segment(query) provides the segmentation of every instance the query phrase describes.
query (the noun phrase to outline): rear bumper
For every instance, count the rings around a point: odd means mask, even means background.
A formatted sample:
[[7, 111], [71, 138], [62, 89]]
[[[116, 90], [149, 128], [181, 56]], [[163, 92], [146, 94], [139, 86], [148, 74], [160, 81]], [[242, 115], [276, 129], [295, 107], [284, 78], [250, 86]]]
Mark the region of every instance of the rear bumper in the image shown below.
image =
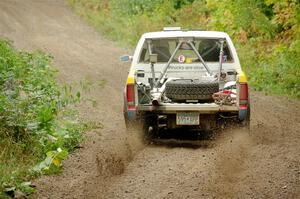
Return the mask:
[[185, 112], [183, 111], [192, 112], [196, 112], [205, 114], [209, 114], [221, 112], [238, 112], [239, 108], [236, 106], [223, 105], [219, 105], [215, 103], [199, 103], [195, 104], [177, 103], [162, 103], [158, 106], [146, 105], [141, 105], [137, 107], [137, 110], [140, 111], [155, 112], [165, 114], [170, 114], [178, 112]]
[[205, 114], [209, 115], [210, 114], [227, 113], [232, 114], [237, 116], [240, 121], [248, 120], [250, 117], [250, 106], [244, 106], [246, 107], [240, 106], [220, 105], [213, 103], [199, 103], [195, 104], [177, 103], [162, 103], [158, 106], [148, 105], [142, 105], [138, 106], [135, 110], [126, 110], [124, 113], [125, 119], [128, 121], [133, 121], [139, 119], [141, 115], [147, 114], [147, 113], [151, 114], [166, 115], [170, 115], [175, 114], [179, 112], [195, 112], [201, 114]]

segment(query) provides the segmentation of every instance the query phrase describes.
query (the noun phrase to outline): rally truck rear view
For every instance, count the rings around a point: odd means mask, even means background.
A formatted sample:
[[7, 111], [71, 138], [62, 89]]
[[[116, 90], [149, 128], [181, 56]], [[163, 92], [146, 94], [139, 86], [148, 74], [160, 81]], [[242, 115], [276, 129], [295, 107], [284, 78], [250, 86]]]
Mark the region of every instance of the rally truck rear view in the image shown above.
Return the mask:
[[246, 77], [241, 68], [238, 56], [234, 46], [229, 36], [225, 32], [205, 31], [188, 31], [177, 28], [167, 28], [163, 30], [165, 31], [145, 33], [140, 39], [132, 57], [124, 56], [120, 59], [126, 61], [131, 60], [132, 62], [124, 91], [124, 115], [126, 124], [128, 128], [136, 128], [140, 125], [147, 134], [154, 134], [158, 132], [160, 128], [171, 129], [185, 127], [206, 130], [211, 130], [219, 128], [218, 121], [230, 119], [243, 126], [248, 126], [250, 118], [250, 107], [248, 93], [248, 86]]

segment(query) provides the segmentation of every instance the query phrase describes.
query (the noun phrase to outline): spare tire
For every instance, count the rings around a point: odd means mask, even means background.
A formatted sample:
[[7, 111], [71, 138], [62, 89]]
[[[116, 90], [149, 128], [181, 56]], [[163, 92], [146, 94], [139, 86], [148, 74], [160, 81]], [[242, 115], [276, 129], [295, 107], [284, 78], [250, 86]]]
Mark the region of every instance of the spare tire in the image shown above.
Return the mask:
[[219, 90], [219, 86], [218, 82], [202, 82], [198, 80], [188, 79], [179, 79], [177, 80], [173, 80], [166, 83], [165, 93], [166, 97], [174, 101], [193, 100], [213, 100], [212, 98], [212, 94], [218, 92]]

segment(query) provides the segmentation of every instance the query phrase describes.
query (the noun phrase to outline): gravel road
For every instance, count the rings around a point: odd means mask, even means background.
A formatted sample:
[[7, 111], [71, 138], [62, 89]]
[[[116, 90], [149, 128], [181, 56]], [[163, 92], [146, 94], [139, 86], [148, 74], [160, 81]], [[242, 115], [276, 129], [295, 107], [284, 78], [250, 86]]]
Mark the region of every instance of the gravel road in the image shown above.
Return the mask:
[[[201, 137], [193, 144], [179, 144], [172, 142], [164, 142], [146, 145], [141, 140], [139, 135], [127, 135], [122, 114], [122, 92], [129, 65], [119, 63], [119, 56], [130, 51], [122, 49], [112, 42], [104, 39], [101, 35], [72, 12], [66, 1], [60, 0], [0, 0], [0, 37], [10, 39], [17, 48], [29, 50], [41, 50], [54, 55], [54, 63], [59, 71], [58, 81], [62, 83], [83, 82], [90, 85], [90, 91], [85, 91], [84, 95], [86, 100], [76, 107], [80, 112], [83, 119], [101, 122], [104, 127], [87, 133], [80, 149], [76, 150], [64, 163], [64, 170], [62, 174], [54, 176], [44, 176], [34, 182], [39, 190], [33, 198], [185, 198], [300, 198], [300, 102], [283, 97], [267, 96], [262, 93], [256, 92], [251, 92], [252, 113], [250, 134], [237, 129], [227, 130], [209, 139]], [[182, 130], [182, 134], [188, 134]]]

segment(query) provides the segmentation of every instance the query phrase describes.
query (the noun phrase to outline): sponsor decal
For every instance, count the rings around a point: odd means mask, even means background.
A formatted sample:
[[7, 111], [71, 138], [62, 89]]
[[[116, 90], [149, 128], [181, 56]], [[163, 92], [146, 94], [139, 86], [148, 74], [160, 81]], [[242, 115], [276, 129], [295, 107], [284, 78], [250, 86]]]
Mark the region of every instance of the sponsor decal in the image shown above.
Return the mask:
[[184, 55], [180, 55], [178, 58], [178, 62], [180, 63], [184, 63], [185, 61], [185, 56]]

